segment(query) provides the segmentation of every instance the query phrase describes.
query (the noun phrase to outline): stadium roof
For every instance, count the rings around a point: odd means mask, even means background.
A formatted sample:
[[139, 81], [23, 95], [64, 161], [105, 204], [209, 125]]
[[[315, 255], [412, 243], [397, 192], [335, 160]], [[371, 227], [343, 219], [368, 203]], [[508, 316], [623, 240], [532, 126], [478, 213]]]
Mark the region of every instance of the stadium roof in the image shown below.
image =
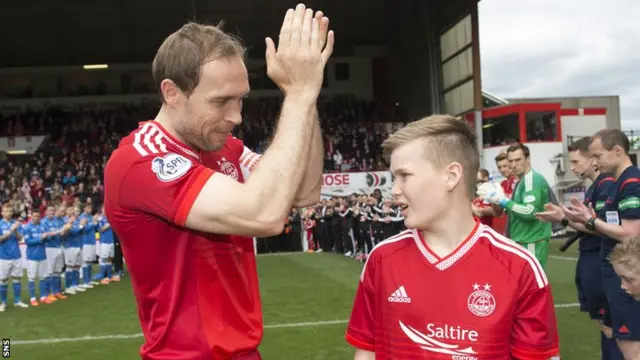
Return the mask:
[[[277, 37], [285, 8], [296, 6], [296, 2], [288, 0], [227, 0], [68, 0], [62, 1], [34, 0], [30, 1], [4, 1], [0, 15], [0, 67], [92, 64], [97, 63], [116, 63], [149, 62], [163, 39], [186, 21], [195, 19], [200, 22], [216, 23], [225, 18], [225, 29], [240, 34], [250, 46], [250, 56], [263, 56], [265, 36]], [[402, 39], [391, 38], [390, 30], [397, 26], [406, 27], [407, 21], [415, 24], [418, 29], [421, 24], [416, 19], [427, 15], [441, 28], [446, 28], [463, 15], [470, 2], [463, 0], [347, 0], [343, 1], [325, 0], [310, 0], [304, 2], [310, 7], [324, 10], [330, 18], [338, 40], [336, 55], [350, 55], [354, 45], [378, 45]]]

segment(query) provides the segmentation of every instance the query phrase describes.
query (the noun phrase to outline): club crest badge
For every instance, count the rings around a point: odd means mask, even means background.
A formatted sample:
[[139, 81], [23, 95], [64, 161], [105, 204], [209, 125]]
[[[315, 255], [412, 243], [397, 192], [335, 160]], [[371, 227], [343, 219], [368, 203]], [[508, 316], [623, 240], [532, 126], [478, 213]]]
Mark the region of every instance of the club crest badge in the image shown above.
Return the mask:
[[491, 315], [494, 311], [496, 306], [496, 302], [494, 296], [490, 293], [491, 285], [487, 284], [483, 285], [478, 285], [477, 283], [473, 285], [473, 291], [468, 298], [467, 302], [469, 310], [473, 314], [480, 317], [485, 317]]
[[217, 161], [220, 171], [224, 174], [232, 178], [237, 181], [239, 177], [238, 171], [235, 165], [224, 157], [222, 157], [221, 160]]

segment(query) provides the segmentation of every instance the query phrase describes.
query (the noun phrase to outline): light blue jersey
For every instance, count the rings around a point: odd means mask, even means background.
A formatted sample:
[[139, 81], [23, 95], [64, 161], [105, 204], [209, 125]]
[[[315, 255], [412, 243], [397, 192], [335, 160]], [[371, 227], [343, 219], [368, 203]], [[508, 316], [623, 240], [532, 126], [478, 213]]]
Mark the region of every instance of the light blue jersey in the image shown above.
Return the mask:
[[23, 234], [25, 243], [27, 244], [27, 249], [26, 254], [27, 260], [37, 261], [41, 261], [46, 260], [46, 248], [45, 241], [47, 240], [42, 240], [42, 235], [47, 232], [48, 232], [48, 228], [41, 221], [37, 224], [30, 222], [23, 226], [21, 233]]
[[[55, 232], [59, 230], [64, 226], [64, 222], [62, 218], [54, 217], [51, 218], [47, 217], [41, 221], [46, 228], [48, 232]], [[61, 235], [56, 235], [48, 238], [45, 244], [47, 248], [61, 248], [63, 240]]]
[[[18, 241], [18, 237], [14, 234], [11, 234], [8, 239], [0, 243], [0, 260], [15, 260], [21, 258], [21, 254]], [[8, 220], [0, 219], [0, 234], [5, 235], [11, 233], [11, 228], [17, 221], [13, 220], [6, 221]]]
[[114, 240], [113, 231], [106, 216], [102, 215], [101, 216], [98, 223], [98, 228], [99, 230], [106, 226], [110, 226], [103, 232], [101, 232], [100, 237], [100, 243], [103, 244], [113, 244]]
[[[82, 248], [83, 244], [84, 228], [80, 224], [80, 218], [76, 218], [76, 220], [72, 224], [71, 228], [64, 241], [64, 248]], [[66, 223], [70, 220], [66, 216], [64, 222]]]
[[83, 245], [96, 245], [96, 239], [95, 235], [96, 231], [96, 224], [93, 220], [93, 216], [85, 213], [84, 213], [78, 218], [82, 219], [86, 219], [86, 223], [84, 227], [83, 236]]

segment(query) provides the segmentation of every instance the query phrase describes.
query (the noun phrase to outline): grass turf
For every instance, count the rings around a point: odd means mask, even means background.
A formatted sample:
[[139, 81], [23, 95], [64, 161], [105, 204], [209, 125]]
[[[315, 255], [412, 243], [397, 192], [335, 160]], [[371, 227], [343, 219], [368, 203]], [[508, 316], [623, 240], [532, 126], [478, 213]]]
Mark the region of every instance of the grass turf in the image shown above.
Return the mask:
[[[362, 263], [334, 254], [307, 254], [301, 253], [278, 256], [258, 256], [258, 262], [261, 285], [265, 330], [261, 351], [265, 359], [353, 359], [353, 350], [344, 340], [344, 333]], [[0, 338], [12, 339], [11, 358], [32, 360], [64, 358], [68, 360], [85, 359], [105, 360], [114, 358], [133, 359], [139, 358], [138, 352], [143, 340], [139, 335], [140, 331], [135, 303], [128, 278], [124, 277], [121, 282], [95, 288], [56, 303], [28, 309], [16, 309], [10, 306], [5, 313], [0, 313]], [[599, 359], [599, 335], [593, 323], [575, 306], [556, 308], [560, 332], [562, 359]], [[556, 304], [575, 304], [577, 300], [574, 279], [576, 253], [574, 248], [561, 255], [556, 249], [559, 242], [553, 241], [547, 268], [547, 273], [553, 288]], [[29, 343], [43, 339], [61, 339], [61, 342]], [[27, 302], [26, 281], [23, 285], [23, 301]], [[9, 304], [13, 303], [10, 295]], [[88, 336], [92, 339], [81, 339]]]

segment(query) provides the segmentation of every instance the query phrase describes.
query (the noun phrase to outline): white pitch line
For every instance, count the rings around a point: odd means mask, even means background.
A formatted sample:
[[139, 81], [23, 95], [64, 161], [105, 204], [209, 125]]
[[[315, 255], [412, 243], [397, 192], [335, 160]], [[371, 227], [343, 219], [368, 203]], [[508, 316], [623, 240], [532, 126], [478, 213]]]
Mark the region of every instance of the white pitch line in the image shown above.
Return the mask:
[[560, 256], [556, 255], [550, 255], [547, 257], [554, 259], [563, 260], [572, 261], [576, 261], [579, 259], [575, 257]]
[[[138, 333], [134, 334], [125, 334], [103, 335], [94, 336], [90, 335], [81, 337], [67, 338], [53, 338], [45, 339], [23, 340], [14, 340], [10, 343], [13, 345], [32, 345], [49, 344], [69, 342], [78, 342], [104, 340], [118, 340], [133, 339], [142, 337], [143, 333]], [[265, 325], [264, 328], [269, 329], [293, 328], [300, 327], [312, 327], [329, 325], [346, 324], [349, 320], [327, 320], [325, 321], [305, 322]], [[567, 303], [565, 304], [558, 304], [554, 306], [557, 308], [565, 308], [578, 307], [580, 303]]]

